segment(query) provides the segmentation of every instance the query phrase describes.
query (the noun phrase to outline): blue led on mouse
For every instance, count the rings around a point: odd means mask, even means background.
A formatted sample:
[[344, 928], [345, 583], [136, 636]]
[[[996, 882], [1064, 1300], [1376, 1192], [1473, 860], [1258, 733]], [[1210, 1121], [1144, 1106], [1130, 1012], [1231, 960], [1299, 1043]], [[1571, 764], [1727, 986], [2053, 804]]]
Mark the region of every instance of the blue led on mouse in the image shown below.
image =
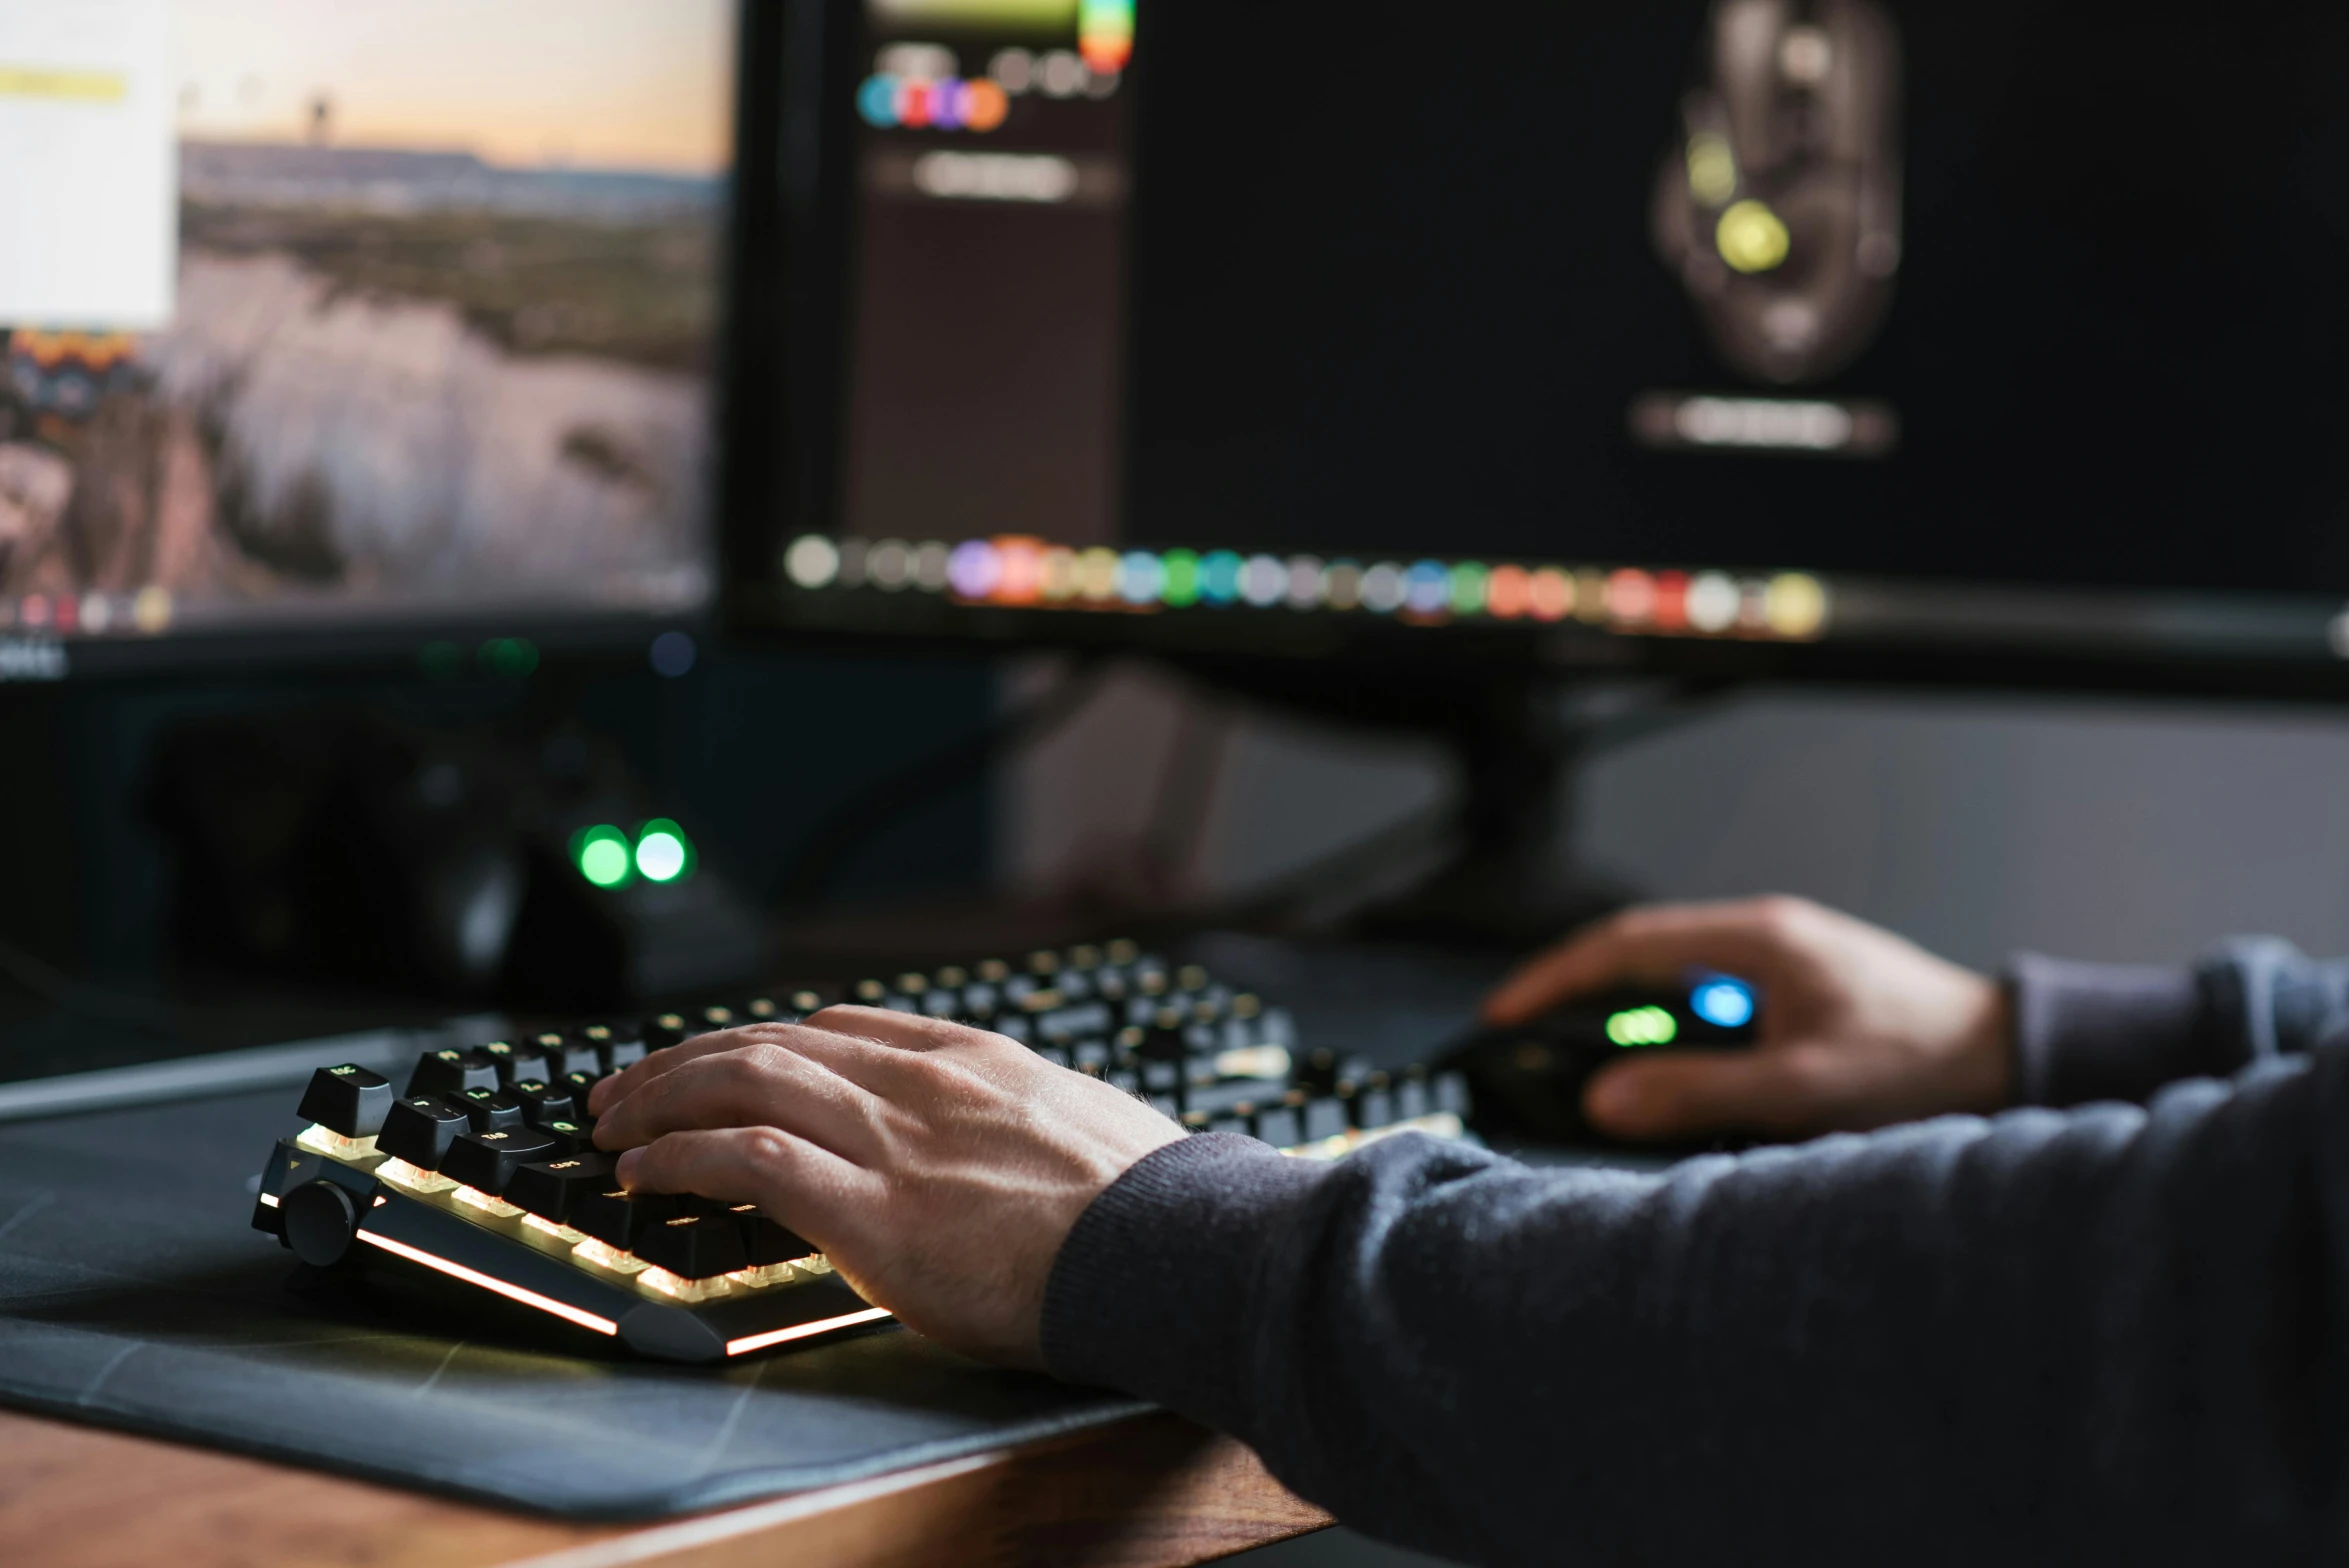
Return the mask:
[[1689, 1003], [1691, 1011], [1700, 1019], [1720, 1029], [1739, 1029], [1754, 1019], [1757, 1008], [1755, 994], [1752, 988], [1742, 981], [1726, 976], [1711, 976], [1697, 983], [1691, 991]]

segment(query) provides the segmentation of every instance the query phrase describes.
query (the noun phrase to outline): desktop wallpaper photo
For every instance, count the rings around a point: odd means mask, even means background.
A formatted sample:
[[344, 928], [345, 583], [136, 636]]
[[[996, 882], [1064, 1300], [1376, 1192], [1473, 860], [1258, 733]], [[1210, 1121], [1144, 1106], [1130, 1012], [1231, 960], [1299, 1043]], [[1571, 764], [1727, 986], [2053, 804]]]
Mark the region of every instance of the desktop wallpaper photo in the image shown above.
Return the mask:
[[[67, 633], [492, 607], [675, 611], [705, 599], [710, 394], [731, 156], [733, 7], [724, 0], [185, 0], [170, 7], [176, 191], [109, 194], [177, 203], [176, 297], [161, 330], [0, 320], [0, 621]], [[108, 113], [104, 92], [15, 105], [70, 135], [73, 116]]]

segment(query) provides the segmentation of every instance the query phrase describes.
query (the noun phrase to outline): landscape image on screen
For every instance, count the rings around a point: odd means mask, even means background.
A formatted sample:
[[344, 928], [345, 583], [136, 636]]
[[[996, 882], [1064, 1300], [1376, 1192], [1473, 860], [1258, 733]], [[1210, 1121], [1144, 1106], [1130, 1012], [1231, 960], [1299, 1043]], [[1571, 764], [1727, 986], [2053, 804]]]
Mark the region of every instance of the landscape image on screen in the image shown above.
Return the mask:
[[731, 135], [732, 6], [721, 0], [184, 0], [177, 10], [179, 252], [175, 311], [165, 330], [131, 335], [0, 320], [0, 612], [15, 626], [86, 632], [239, 623], [285, 615], [464, 613], [494, 606], [596, 611], [688, 609], [707, 598], [712, 384]]

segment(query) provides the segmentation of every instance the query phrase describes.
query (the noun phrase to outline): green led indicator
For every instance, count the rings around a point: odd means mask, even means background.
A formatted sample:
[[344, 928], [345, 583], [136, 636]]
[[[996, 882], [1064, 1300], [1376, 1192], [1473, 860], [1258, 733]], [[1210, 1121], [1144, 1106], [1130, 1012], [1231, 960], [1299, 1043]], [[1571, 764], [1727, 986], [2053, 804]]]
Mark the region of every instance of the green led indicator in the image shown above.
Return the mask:
[[1456, 565], [1451, 570], [1451, 607], [1454, 613], [1463, 616], [1482, 615], [1488, 604], [1489, 570], [1483, 564], [1470, 562]]
[[619, 887], [629, 881], [634, 872], [629, 842], [626, 835], [616, 827], [603, 825], [583, 829], [573, 840], [573, 857], [583, 877], [594, 886], [607, 889]]
[[482, 665], [500, 676], [511, 678], [526, 677], [535, 671], [539, 662], [539, 653], [534, 644], [525, 639], [501, 638], [484, 643], [479, 651], [479, 658]]
[[661, 884], [675, 883], [689, 876], [693, 868], [693, 850], [690, 841], [676, 823], [666, 820], [647, 822], [639, 831], [634, 852], [634, 868], [649, 881]]
[[1200, 557], [1194, 551], [1179, 549], [1167, 553], [1161, 558], [1164, 573], [1161, 600], [1170, 607], [1185, 608], [1195, 605], [1202, 592]]
[[1616, 1046], [1628, 1049], [1670, 1044], [1677, 1038], [1678, 1024], [1673, 1014], [1663, 1007], [1648, 1006], [1616, 1013], [1608, 1018], [1605, 1027], [1606, 1036]]

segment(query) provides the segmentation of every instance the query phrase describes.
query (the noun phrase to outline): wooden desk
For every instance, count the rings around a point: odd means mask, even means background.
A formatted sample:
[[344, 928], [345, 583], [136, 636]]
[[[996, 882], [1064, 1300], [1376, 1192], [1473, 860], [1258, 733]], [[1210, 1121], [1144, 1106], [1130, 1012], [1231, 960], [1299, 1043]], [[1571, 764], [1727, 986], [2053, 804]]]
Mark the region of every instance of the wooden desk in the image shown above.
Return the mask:
[[566, 1525], [180, 1445], [0, 1411], [0, 1563], [13, 1568], [115, 1568], [142, 1562], [183, 1568], [693, 1568], [903, 1568], [933, 1564], [1091, 1568], [1162, 1568], [1199, 1563], [1327, 1527], [1331, 1518], [1285, 1491], [1247, 1448], [1168, 1415], [1143, 1417], [1092, 1433], [653, 1526]]

